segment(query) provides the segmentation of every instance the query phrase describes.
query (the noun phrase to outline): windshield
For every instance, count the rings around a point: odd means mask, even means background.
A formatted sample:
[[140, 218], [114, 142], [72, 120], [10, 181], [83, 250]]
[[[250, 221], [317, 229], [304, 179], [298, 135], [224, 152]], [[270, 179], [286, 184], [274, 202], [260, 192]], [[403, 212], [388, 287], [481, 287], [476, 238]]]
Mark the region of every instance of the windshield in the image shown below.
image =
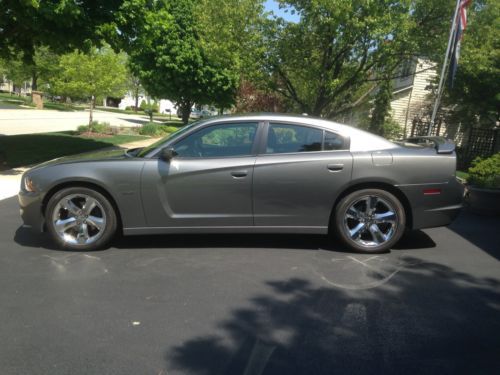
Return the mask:
[[175, 137], [184, 133], [192, 128], [196, 125], [200, 123], [200, 121], [196, 121], [198, 122], [194, 122], [191, 124], [187, 125], [180, 128], [176, 131], [162, 138], [150, 145], [142, 149], [137, 155], [137, 157], [144, 157], [153, 150], [165, 142], [169, 139], [173, 137]]

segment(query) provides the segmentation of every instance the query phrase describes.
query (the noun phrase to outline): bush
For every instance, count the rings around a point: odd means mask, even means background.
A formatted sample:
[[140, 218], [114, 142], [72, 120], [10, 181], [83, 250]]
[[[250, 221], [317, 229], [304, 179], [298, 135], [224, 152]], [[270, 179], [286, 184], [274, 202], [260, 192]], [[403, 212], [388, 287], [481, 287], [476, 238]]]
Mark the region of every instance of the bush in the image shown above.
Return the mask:
[[157, 123], [147, 123], [142, 126], [139, 131], [139, 134], [144, 135], [146, 135], [154, 137], [158, 137], [166, 135], [170, 133], [169, 128]]
[[485, 188], [500, 189], [500, 152], [490, 157], [485, 159], [479, 157], [473, 160], [472, 165], [468, 171], [469, 176], [468, 180], [469, 184], [479, 187]]
[[[100, 123], [96, 121], [95, 120], [92, 124], [91, 129], [93, 133], [106, 134], [111, 134], [113, 133], [111, 127], [109, 123]], [[89, 131], [89, 126], [87, 125], [80, 125], [82, 126], [78, 126], [77, 131], [80, 133], [84, 133]]]
[[88, 132], [89, 128], [88, 129], [88, 125], [81, 125], [77, 127], [77, 132], [79, 133], [83, 133]]
[[403, 136], [403, 130], [399, 124], [391, 118], [387, 118], [389, 119], [386, 119], [383, 125], [383, 135], [386, 139], [393, 140], [398, 140], [402, 138]]
[[96, 133], [103, 134], [111, 134], [112, 132], [111, 127], [109, 123], [105, 123], [93, 122], [92, 125], [92, 131]]

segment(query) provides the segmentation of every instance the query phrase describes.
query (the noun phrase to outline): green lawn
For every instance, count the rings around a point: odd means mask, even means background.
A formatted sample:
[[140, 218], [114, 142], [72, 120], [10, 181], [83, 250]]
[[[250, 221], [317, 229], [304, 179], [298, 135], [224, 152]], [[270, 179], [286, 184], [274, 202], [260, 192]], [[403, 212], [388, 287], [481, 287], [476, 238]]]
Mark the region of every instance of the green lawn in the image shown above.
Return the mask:
[[72, 132], [59, 132], [57, 133], [49, 133], [7, 136], [0, 137], [0, 166], [11, 168], [30, 165], [39, 163], [59, 157], [100, 149], [112, 146], [136, 141], [149, 138], [144, 136], [128, 135], [116, 135], [108, 137], [98, 138], [87, 138], [72, 134]]

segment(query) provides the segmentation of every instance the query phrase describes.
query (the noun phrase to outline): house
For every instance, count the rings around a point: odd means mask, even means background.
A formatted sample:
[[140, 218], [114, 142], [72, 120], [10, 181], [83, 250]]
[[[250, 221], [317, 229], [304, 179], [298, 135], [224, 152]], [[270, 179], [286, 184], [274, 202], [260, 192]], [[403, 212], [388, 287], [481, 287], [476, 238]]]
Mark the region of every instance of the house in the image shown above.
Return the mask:
[[[174, 103], [172, 101], [164, 99], [160, 99], [159, 102], [159, 113], [166, 114], [170, 113], [175, 114], [176, 110]], [[118, 108], [125, 110], [128, 107], [134, 107], [136, 103], [135, 97], [134, 97], [128, 93], [121, 100], [118, 105]], [[154, 100], [144, 95], [139, 95], [138, 102], [139, 107], [142, 101]]]
[[411, 132], [413, 118], [422, 117], [428, 114], [430, 105], [432, 104], [432, 82], [437, 78], [436, 64], [428, 60], [419, 58], [417, 59], [408, 61], [402, 65], [399, 75], [393, 81], [393, 90], [391, 104], [391, 111], [392, 119], [399, 124], [404, 131], [405, 136], [409, 136]]
[[[428, 60], [421, 58], [410, 60], [401, 65], [393, 80], [392, 84], [393, 90], [391, 104], [391, 116], [394, 121], [399, 124], [402, 129], [405, 136], [411, 135], [413, 120], [418, 117], [425, 117], [429, 112], [429, 107], [432, 103], [432, 83], [435, 79], [437, 75], [436, 64]], [[358, 126], [366, 124], [371, 115], [372, 103], [375, 93], [373, 93], [369, 102], [362, 103], [352, 111], [338, 119], [341, 122], [351, 125]]]
[[31, 83], [27, 81], [23, 83], [23, 85], [22, 86], [18, 86], [14, 85], [14, 83], [5, 76], [0, 76], [0, 92], [16, 93], [22, 95], [27, 95], [25, 96], [31, 95]]

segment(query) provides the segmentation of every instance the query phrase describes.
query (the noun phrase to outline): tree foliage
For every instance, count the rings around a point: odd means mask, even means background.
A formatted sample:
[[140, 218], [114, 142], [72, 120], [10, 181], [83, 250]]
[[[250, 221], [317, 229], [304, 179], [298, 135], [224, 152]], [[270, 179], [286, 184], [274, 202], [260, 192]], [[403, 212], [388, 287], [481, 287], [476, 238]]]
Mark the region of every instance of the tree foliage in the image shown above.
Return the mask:
[[96, 97], [120, 97], [124, 95], [126, 91], [127, 70], [125, 56], [122, 54], [116, 54], [108, 47], [104, 47], [99, 49], [93, 47], [87, 54], [77, 50], [61, 56], [59, 64], [59, 74], [51, 80], [50, 85], [52, 93], [56, 95], [67, 96], [74, 98], [82, 98], [91, 99], [89, 122], [90, 127], [92, 124], [92, 111], [95, 104]]
[[384, 125], [390, 117], [391, 102], [392, 96], [392, 85], [390, 80], [386, 80], [381, 83], [378, 91], [375, 96], [374, 105], [373, 110], [371, 116], [369, 130], [374, 133], [379, 135], [384, 136]]
[[368, 96], [377, 87], [378, 71], [393, 72], [404, 61], [415, 55], [438, 53], [442, 50], [450, 15], [453, 9], [453, 0], [402, 0], [398, 1], [386, 0], [373, 1], [369, 0], [281, 0], [282, 5], [291, 6], [300, 15], [300, 20], [296, 23], [280, 20], [270, 25], [267, 34], [270, 49], [267, 55], [267, 67], [273, 88], [290, 101], [292, 110], [330, 117], [334, 117], [350, 109]]
[[103, 32], [114, 19], [116, 10], [122, 5], [123, 0], [81, 0], [77, 1], [59, 0], [0, 0], [0, 54], [4, 57], [10, 57], [22, 53], [27, 62], [31, 62], [35, 52], [35, 48], [44, 45], [57, 52], [63, 52], [84, 47], [89, 40], [95, 43], [100, 42]]
[[453, 88], [448, 90], [448, 95], [445, 99], [445, 104], [452, 109], [452, 115], [449, 122], [461, 122], [471, 125], [477, 124], [490, 126], [500, 119], [500, 2], [493, 0], [479, 0], [474, 3], [469, 12], [469, 22], [461, 44], [461, 54]]
[[[262, 10], [252, 1], [227, 0], [222, 2], [183, 0], [173, 2], [160, 0], [152, 3], [146, 1], [134, 0], [124, 6], [119, 22], [123, 44], [130, 56], [130, 66], [133, 73], [140, 78], [147, 92], [155, 97], [167, 98], [174, 101], [180, 109], [184, 122], [188, 120], [191, 108], [195, 104], [214, 104], [222, 108], [230, 106], [234, 101], [241, 71], [247, 67], [245, 55], [249, 53], [247, 40], [251, 30], [242, 33], [248, 13], [257, 14]], [[135, 12], [133, 20], [129, 20], [130, 9], [139, 9], [142, 15], [139, 21]], [[128, 26], [134, 21], [134, 29]]]

